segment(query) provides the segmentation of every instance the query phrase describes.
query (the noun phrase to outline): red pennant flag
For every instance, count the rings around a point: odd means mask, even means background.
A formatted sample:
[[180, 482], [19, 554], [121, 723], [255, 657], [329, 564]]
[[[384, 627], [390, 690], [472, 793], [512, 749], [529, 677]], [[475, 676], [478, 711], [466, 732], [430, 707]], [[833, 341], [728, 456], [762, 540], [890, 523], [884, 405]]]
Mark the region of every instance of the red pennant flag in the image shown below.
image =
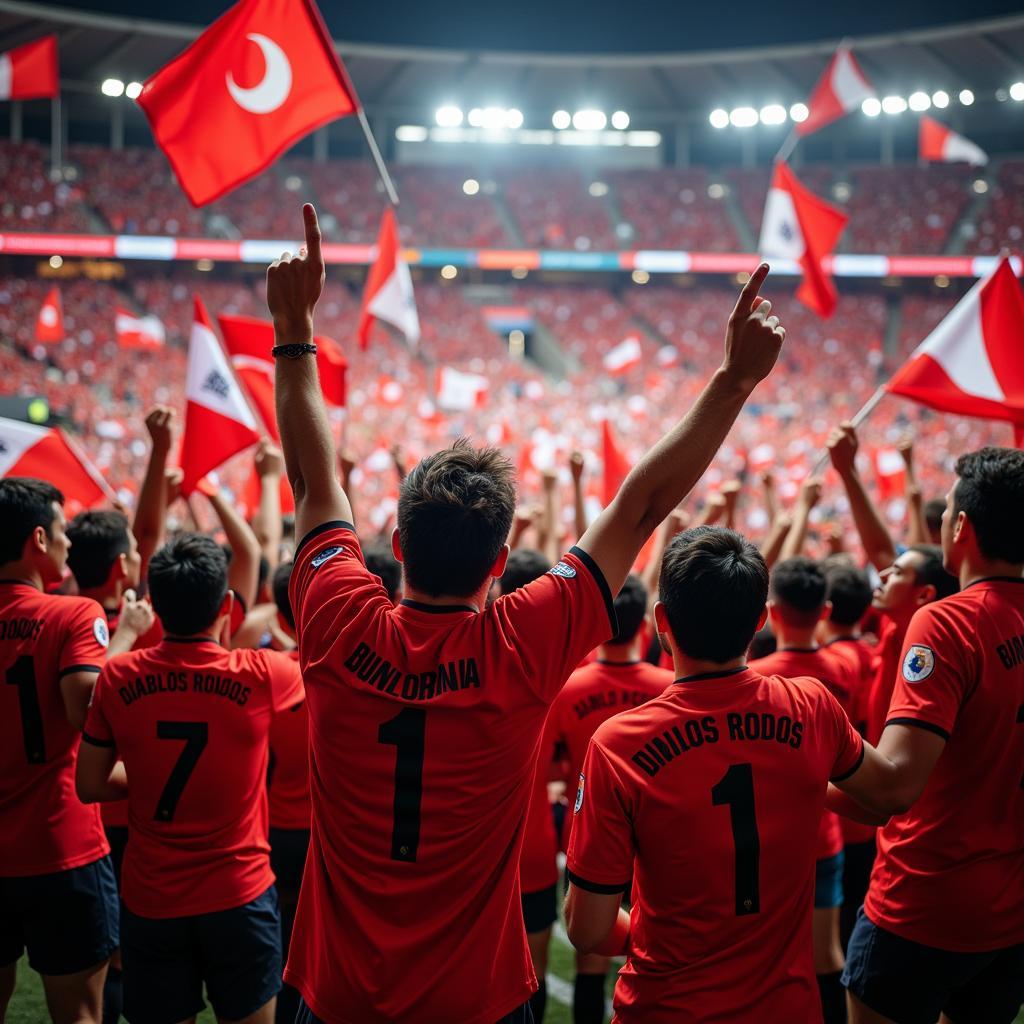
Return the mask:
[[808, 136], [836, 120], [860, 108], [864, 100], [876, 95], [875, 91], [849, 49], [841, 46], [837, 50], [824, 73], [815, 86], [808, 103], [808, 118], [796, 124], [795, 130], [798, 136]]
[[58, 287], [54, 285], [48, 293], [38, 313], [35, 332], [36, 341], [46, 344], [63, 341], [65, 337], [61, 297]]
[[804, 187], [784, 162], [777, 162], [767, 198], [759, 246], [761, 256], [768, 259], [779, 258], [797, 261], [803, 270], [803, 280], [797, 292], [798, 299], [826, 319], [834, 313], [837, 300], [836, 286], [822, 268], [822, 259], [833, 252], [848, 220], [841, 210], [821, 199]]
[[157, 143], [167, 156], [185, 193], [196, 207], [211, 202], [264, 170], [294, 142], [327, 122], [356, 112], [360, 108], [356, 94], [336, 53], [313, 0], [239, 0], [182, 53], [145, 83], [138, 102], [149, 120]]
[[617, 445], [611, 430], [610, 425], [606, 419], [602, 424], [602, 455], [604, 471], [602, 495], [603, 505], [608, 506], [617, 494], [620, 487], [631, 468], [629, 461]]
[[186, 381], [186, 408], [180, 460], [184, 476], [180, 492], [187, 497], [206, 474], [218, 468], [234, 455], [259, 441], [258, 425], [224, 352], [213, 331], [201, 299], [196, 295], [194, 320], [190, 337]]
[[1004, 420], [1024, 425], [1024, 297], [1008, 258], [1002, 258], [988, 277], [978, 282], [919, 346], [885, 386], [887, 390], [938, 410], [974, 417]]
[[150, 315], [140, 317], [118, 306], [115, 311], [115, 328], [118, 345], [122, 348], [147, 350], [162, 349], [165, 343], [165, 329], [162, 323], [156, 316]]
[[642, 352], [639, 339], [635, 336], [631, 335], [615, 346], [603, 357], [602, 363], [606, 372], [613, 376], [623, 375], [642, 361]]
[[906, 463], [898, 450], [892, 447], [876, 449], [873, 455], [873, 459], [880, 497], [885, 500], [901, 496], [905, 493], [906, 477]]
[[416, 345], [420, 336], [420, 329], [409, 268], [401, 254], [397, 221], [390, 206], [383, 214], [377, 242], [377, 258], [370, 270], [366, 281], [358, 331], [360, 347], [365, 351], [368, 346], [370, 332], [374, 318], [385, 320], [400, 330], [410, 345]]
[[974, 166], [984, 166], [988, 161], [988, 155], [977, 145], [933, 118], [921, 115], [919, 132], [919, 155], [922, 160], [936, 162], [964, 162]]
[[69, 517], [84, 509], [114, 499], [115, 495], [98, 470], [80, 450], [60, 429], [43, 427], [0, 417], [0, 476], [17, 476], [43, 479], [53, 484], [64, 494], [67, 504], [66, 511]]
[[59, 91], [59, 79], [56, 35], [49, 35], [0, 54], [0, 100], [24, 100], [36, 98], [51, 98], [57, 96]]

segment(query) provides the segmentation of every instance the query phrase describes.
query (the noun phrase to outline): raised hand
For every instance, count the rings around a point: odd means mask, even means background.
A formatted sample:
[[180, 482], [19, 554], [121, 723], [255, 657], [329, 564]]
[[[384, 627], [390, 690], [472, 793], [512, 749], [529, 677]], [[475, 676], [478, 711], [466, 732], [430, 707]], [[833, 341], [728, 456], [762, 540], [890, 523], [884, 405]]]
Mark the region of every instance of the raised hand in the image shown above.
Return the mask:
[[156, 404], [148, 413], [145, 419], [145, 424], [154, 448], [165, 453], [169, 451], [172, 443], [172, 435], [175, 413], [171, 407]]
[[830, 432], [826, 445], [833, 466], [842, 477], [855, 472], [855, 459], [859, 443], [855, 429], [850, 421], [845, 421]]
[[572, 478], [575, 482], [579, 482], [582, 477], [584, 469], [584, 457], [581, 451], [575, 450], [570, 455], [569, 462]]
[[808, 508], [814, 508], [820, 499], [822, 490], [822, 482], [820, 478], [816, 477], [809, 477], [804, 480], [800, 490], [799, 501]]
[[155, 613], [149, 601], [145, 599], [139, 600], [134, 590], [129, 589], [124, 592], [121, 605], [118, 628], [124, 627], [137, 636], [142, 636], [151, 629], [155, 621]]
[[786, 333], [777, 315], [771, 315], [771, 302], [759, 297], [758, 293], [769, 272], [769, 264], [761, 263], [743, 287], [728, 323], [725, 342], [725, 356], [722, 366], [723, 372], [747, 393], [770, 373], [778, 358]]
[[257, 473], [260, 478], [271, 476], [281, 477], [284, 472], [284, 459], [281, 450], [265, 437], [260, 443], [255, 455], [254, 460]]
[[898, 445], [898, 449], [908, 471], [913, 474], [913, 448], [914, 440], [912, 434], [906, 434], [901, 439]]
[[288, 251], [272, 263], [267, 272], [267, 302], [280, 343], [310, 341], [312, 334], [313, 311], [322, 291], [325, 278], [325, 270], [321, 249], [321, 234], [315, 210], [309, 203], [303, 205], [305, 243], [296, 257]]
[[720, 490], [720, 494], [724, 500], [726, 508], [735, 508], [742, 490], [742, 483], [738, 480], [732, 480], [723, 484]]
[[181, 494], [181, 486], [184, 476], [183, 470], [178, 467], [166, 468], [164, 472], [165, 477], [166, 495], [167, 506], [170, 506]]

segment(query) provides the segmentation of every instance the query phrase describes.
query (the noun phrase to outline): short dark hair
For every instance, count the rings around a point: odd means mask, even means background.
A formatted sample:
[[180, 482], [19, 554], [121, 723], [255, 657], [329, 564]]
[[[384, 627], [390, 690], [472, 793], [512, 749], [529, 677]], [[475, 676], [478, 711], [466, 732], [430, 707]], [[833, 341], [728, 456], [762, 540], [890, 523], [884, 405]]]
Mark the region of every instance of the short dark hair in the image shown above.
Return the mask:
[[272, 591], [274, 602], [280, 614], [291, 629], [295, 630], [295, 622], [289, 595], [289, 586], [294, 562], [288, 561], [277, 566], [272, 577]]
[[515, 510], [515, 489], [512, 463], [497, 449], [489, 447], [477, 449], [463, 437], [450, 447], [421, 460], [402, 482], [398, 504], [397, 520], [406, 578], [411, 588], [429, 595], [469, 596], [478, 590], [485, 581], [508, 536]]
[[37, 527], [44, 527], [47, 537], [51, 537], [55, 518], [53, 504], [64, 505], [64, 496], [55, 486], [40, 479], [20, 477], [0, 478], [0, 522], [4, 523], [0, 534], [0, 564], [16, 561], [22, 558], [26, 543]]
[[88, 510], [79, 513], [68, 526], [66, 531], [71, 543], [68, 559], [68, 565], [80, 589], [89, 589], [102, 586], [109, 578], [111, 570], [120, 555], [127, 554], [130, 549], [129, 522], [124, 514], [115, 510]]
[[648, 606], [648, 592], [641, 579], [636, 574], [629, 574], [614, 600], [614, 605], [618, 623], [618, 632], [608, 643], [612, 645], [626, 645], [633, 641], [644, 621]]
[[209, 537], [193, 533], [182, 533], [159, 549], [150, 560], [147, 575], [149, 591], [153, 606], [167, 634], [182, 636], [195, 635], [210, 627], [214, 622], [228, 589], [227, 560], [221, 547]]
[[765, 657], [776, 652], [778, 646], [776, 637], [770, 626], [767, 624], [755, 633], [747, 653], [748, 659], [752, 661]]
[[959, 591], [959, 583], [957, 579], [944, 569], [942, 547], [938, 545], [932, 544], [911, 545], [907, 550], [921, 556], [923, 560], [922, 565], [915, 570], [915, 578], [918, 585], [931, 585], [935, 587], [937, 600], [950, 596]]
[[377, 543], [364, 548], [364, 559], [367, 569], [373, 574], [379, 577], [393, 603], [400, 590], [402, 581], [402, 572], [401, 565], [397, 562], [389, 545], [382, 543]]
[[805, 556], [796, 556], [778, 563], [771, 572], [770, 594], [773, 601], [779, 606], [784, 619], [800, 626], [811, 626], [818, 620], [826, 601], [827, 584], [823, 570], [815, 560]]
[[946, 501], [940, 498], [930, 499], [924, 504], [923, 512], [926, 524], [929, 530], [934, 533], [940, 531], [942, 518], [946, 507]]
[[502, 595], [510, 594], [544, 575], [551, 567], [550, 561], [539, 551], [523, 548], [510, 552], [507, 562], [505, 571], [500, 579], [499, 584]]
[[659, 592], [672, 633], [682, 652], [690, 658], [723, 663], [742, 656], [752, 640], [767, 599], [769, 574], [765, 560], [757, 549], [740, 535], [729, 529], [704, 526], [686, 530], [677, 535], [666, 550], [661, 566]]
[[823, 567], [827, 588], [827, 598], [832, 604], [829, 620], [836, 625], [853, 627], [861, 620], [871, 604], [873, 591], [866, 572], [853, 566], [834, 563]]
[[957, 482], [954, 494], [954, 514], [964, 511], [977, 537], [979, 549], [986, 558], [1004, 561], [1017, 565], [1024, 563], [1024, 450], [986, 446], [978, 451], [961, 456], [956, 463]]

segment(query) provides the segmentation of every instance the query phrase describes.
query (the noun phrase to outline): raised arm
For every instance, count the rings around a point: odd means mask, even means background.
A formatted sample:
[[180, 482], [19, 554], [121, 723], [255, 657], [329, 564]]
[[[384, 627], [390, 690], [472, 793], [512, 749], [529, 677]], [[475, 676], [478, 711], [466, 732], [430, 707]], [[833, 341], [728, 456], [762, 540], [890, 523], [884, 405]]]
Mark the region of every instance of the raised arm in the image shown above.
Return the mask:
[[820, 498], [821, 492], [821, 480], [809, 477], [803, 483], [796, 505], [791, 526], [781, 547], [779, 558], [784, 560], [801, 554], [804, 546], [810, 514]]
[[789, 513], [783, 509], [779, 509], [771, 523], [769, 532], [761, 544], [760, 551], [766, 562], [770, 569], [779, 559], [783, 545], [792, 526], [792, 519]]
[[274, 322], [276, 348], [287, 347], [275, 359], [275, 402], [287, 472], [295, 498], [296, 537], [299, 542], [314, 528], [328, 521], [352, 521], [352, 508], [337, 476], [335, 450], [322, 394], [315, 357], [305, 346], [312, 346], [314, 308], [322, 290], [325, 274], [321, 250], [321, 234], [314, 208], [309, 203], [303, 206], [305, 245], [297, 256], [286, 252], [267, 269], [267, 303]]
[[260, 497], [259, 506], [252, 520], [252, 527], [263, 555], [268, 561], [270, 575], [276, 569], [280, 559], [280, 550], [283, 533], [280, 490], [281, 480], [284, 470], [283, 456], [280, 450], [266, 439], [260, 445], [255, 456], [255, 467], [260, 481]]
[[221, 524], [232, 553], [228, 576], [229, 586], [243, 601], [247, 610], [251, 610], [256, 602], [259, 580], [260, 546], [255, 533], [245, 520], [219, 490], [214, 489], [207, 493], [209, 500]]
[[570, 456], [570, 463], [574, 500], [574, 515], [577, 540], [585, 534], [587, 527], [587, 516], [584, 489], [582, 479], [585, 466], [583, 453], [579, 451], [573, 451]]
[[650, 596], [650, 607], [655, 603], [660, 574], [661, 565], [665, 550], [677, 534], [688, 527], [690, 516], [682, 508], [676, 508], [665, 520], [656, 535], [655, 541], [650, 550], [650, 556], [641, 574], [641, 578]]
[[742, 483], [738, 480], [732, 480], [725, 483], [721, 489], [721, 494], [725, 501], [725, 507], [724, 511], [725, 519], [724, 526], [728, 529], [735, 529], [737, 510], [742, 490]]
[[151, 447], [149, 459], [140, 489], [132, 528], [139, 548], [141, 578], [144, 579], [149, 559], [163, 542], [167, 508], [166, 467], [172, 441], [174, 410], [169, 407], [157, 405], [147, 414], [145, 424], [151, 439]]
[[764, 494], [765, 509], [770, 523], [774, 523], [778, 515], [779, 509], [778, 497], [776, 493], [774, 472], [770, 469], [761, 472], [760, 479]]
[[552, 469], [545, 472], [543, 476], [543, 510], [541, 518], [540, 539], [540, 549], [551, 564], [557, 563], [560, 552], [561, 528], [557, 472]]
[[771, 304], [757, 296], [768, 272], [768, 265], [761, 263], [744, 287], [727, 324], [724, 359], [686, 416], [642, 457], [629, 473], [615, 498], [578, 543], [599, 565], [613, 594], [618, 592], [647, 537], [685, 497], [706, 470], [753, 389], [770, 372], [779, 355], [785, 334], [777, 316], [770, 315]]
[[914, 473], [913, 454], [913, 437], [907, 436], [899, 443], [899, 450], [905, 464], [908, 529], [908, 544], [913, 545], [929, 543], [930, 538], [924, 511], [923, 493]]

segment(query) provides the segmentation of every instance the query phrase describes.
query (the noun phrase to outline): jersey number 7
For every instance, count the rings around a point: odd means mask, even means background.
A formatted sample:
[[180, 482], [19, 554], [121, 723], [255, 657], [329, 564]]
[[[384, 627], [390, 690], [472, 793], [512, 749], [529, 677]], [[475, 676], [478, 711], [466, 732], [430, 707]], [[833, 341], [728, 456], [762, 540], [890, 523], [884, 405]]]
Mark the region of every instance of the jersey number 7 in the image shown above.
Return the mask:
[[208, 723], [202, 722], [161, 720], [156, 723], [158, 739], [185, 741], [185, 745], [167, 780], [156, 807], [154, 817], [156, 821], [169, 822], [173, 820], [178, 802], [187, 783], [208, 741]]

